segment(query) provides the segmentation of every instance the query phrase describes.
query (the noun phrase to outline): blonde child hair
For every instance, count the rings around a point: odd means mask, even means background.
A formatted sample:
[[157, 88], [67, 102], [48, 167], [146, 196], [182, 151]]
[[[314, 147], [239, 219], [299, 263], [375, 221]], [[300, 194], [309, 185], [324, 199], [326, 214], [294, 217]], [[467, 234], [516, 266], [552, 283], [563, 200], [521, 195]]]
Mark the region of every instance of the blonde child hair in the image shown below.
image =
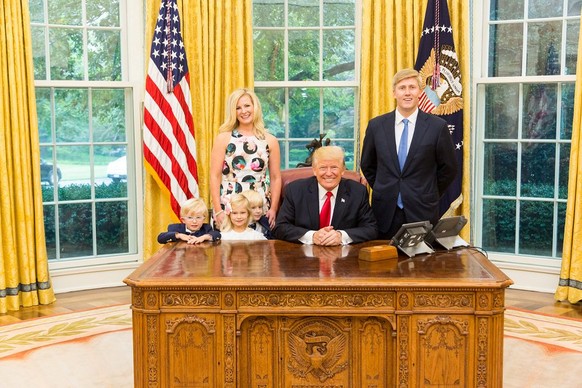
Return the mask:
[[265, 200], [264, 198], [261, 194], [254, 190], [245, 190], [240, 193], [248, 199], [251, 208], [258, 206], [263, 207], [264, 205]]
[[180, 215], [182, 217], [188, 216], [190, 214], [203, 214], [206, 221], [208, 214], [208, 209], [205, 203], [202, 199], [198, 198], [192, 198], [185, 201], [181, 204]]
[[[247, 224], [251, 222], [252, 218], [251, 210], [251, 206], [249, 200], [243, 194], [238, 193], [236, 194], [232, 194], [230, 200], [230, 206], [232, 211], [236, 208], [242, 207], [246, 209], [248, 214], [247, 219]], [[227, 232], [233, 229], [229, 214], [229, 216], [225, 217], [221, 226], [221, 231]]]

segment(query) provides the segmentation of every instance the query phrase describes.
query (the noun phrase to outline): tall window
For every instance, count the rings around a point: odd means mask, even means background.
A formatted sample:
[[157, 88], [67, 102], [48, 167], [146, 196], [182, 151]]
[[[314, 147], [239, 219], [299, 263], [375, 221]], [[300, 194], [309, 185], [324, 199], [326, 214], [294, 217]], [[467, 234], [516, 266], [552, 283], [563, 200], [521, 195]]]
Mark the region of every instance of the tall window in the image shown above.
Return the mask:
[[357, 126], [358, 74], [359, 61], [356, 56], [359, 28], [359, 21], [355, 0], [254, 0], [253, 5], [255, 90], [262, 104], [266, 126], [280, 141], [282, 153], [282, 168], [294, 167], [304, 162], [309, 153], [307, 146], [310, 142], [323, 136], [345, 149], [348, 168], [355, 166], [357, 146], [356, 130]]
[[133, 89], [127, 81], [126, 58], [127, 58], [123, 0], [30, 0], [30, 6], [38, 121], [41, 150], [41, 169], [47, 251], [52, 268], [61, 263], [84, 260], [84, 264], [101, 264], [120, 261], [120, 254], [136, 253], [136, 200], [133, 164], [128, 162], [133, 155]]
[[499, 259], [518, 262], [559, 268], [562, 251], [573, 115], [575, 70], [581, 1], [568, 0], [492, 0], [483, 5], [487, 17], [485, 56], [483, 70], [477, 82], [478, 100], [476, 151], [478, 172], [483, 178], [477, 180], [476, 211], [478, 244], [490, 252], [500, 252]]

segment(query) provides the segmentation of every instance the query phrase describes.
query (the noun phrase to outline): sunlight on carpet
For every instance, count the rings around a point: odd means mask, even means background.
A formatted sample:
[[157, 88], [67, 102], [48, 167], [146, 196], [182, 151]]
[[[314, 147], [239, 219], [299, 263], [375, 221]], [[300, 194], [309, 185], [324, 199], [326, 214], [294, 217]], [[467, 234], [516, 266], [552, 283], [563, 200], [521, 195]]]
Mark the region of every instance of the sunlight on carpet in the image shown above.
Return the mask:
[[133, 387], [133, 373], [131, 311], [128, 305], [123, 305], [30, 320], [22, 323], [0, 326], [0, 387], [56, 387], [74, 388], [109, 387], [116, 388]]
[[[0, 387], [76, 387], [111, 387], [118, 388], [133, 387], [133, 373], [131, 311], [128, 304], [31, 320], [20, 323], [0, 326]], [[580, 377], [575, 372], [582, 364], [582, 321], [549, 315], [535, 313], [509, 308], [505, 314], [504, 371], [504, 388], [543, 388], [559, 386], [580, 386]]]

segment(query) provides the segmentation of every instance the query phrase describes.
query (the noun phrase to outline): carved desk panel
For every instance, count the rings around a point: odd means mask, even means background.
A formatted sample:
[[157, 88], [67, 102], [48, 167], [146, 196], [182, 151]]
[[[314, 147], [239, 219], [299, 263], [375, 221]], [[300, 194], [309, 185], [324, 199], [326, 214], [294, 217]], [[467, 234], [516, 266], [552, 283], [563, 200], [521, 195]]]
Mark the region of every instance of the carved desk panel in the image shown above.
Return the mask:
[[502, 387], [504, 291], [512, 282], [480, 252], [470, 248], [375, 263], [358, 261], [358, 252], [363, 247], [386, 242], [372, 242], [344, 247], [310, 247], [279, 241], [223, 242], [194, 246], [183, 243], [169, 244], [124, 280], [132, 289], [135, 387], [146, 387], [336, 388], [361, 387]]

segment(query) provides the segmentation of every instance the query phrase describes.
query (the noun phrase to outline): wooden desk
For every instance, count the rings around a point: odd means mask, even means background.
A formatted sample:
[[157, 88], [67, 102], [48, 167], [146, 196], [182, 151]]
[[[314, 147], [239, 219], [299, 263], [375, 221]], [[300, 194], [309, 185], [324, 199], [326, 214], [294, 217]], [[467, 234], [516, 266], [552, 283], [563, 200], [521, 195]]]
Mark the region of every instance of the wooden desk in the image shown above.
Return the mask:
[[502, 387], [504, 291], [513, 282], [476, 250], [468, 249], [417, 256], [411, 259], [400, 257], [398, 262], [369, 263], [357, 260], [359, 249], [379, 242], [332, 248], [306, 247], [281, 241], [223, 242], [204, 245], [169, 244], [124, 280], [132, 289], [135, 387], [286, 387], [290, 388], [333, 387]]

